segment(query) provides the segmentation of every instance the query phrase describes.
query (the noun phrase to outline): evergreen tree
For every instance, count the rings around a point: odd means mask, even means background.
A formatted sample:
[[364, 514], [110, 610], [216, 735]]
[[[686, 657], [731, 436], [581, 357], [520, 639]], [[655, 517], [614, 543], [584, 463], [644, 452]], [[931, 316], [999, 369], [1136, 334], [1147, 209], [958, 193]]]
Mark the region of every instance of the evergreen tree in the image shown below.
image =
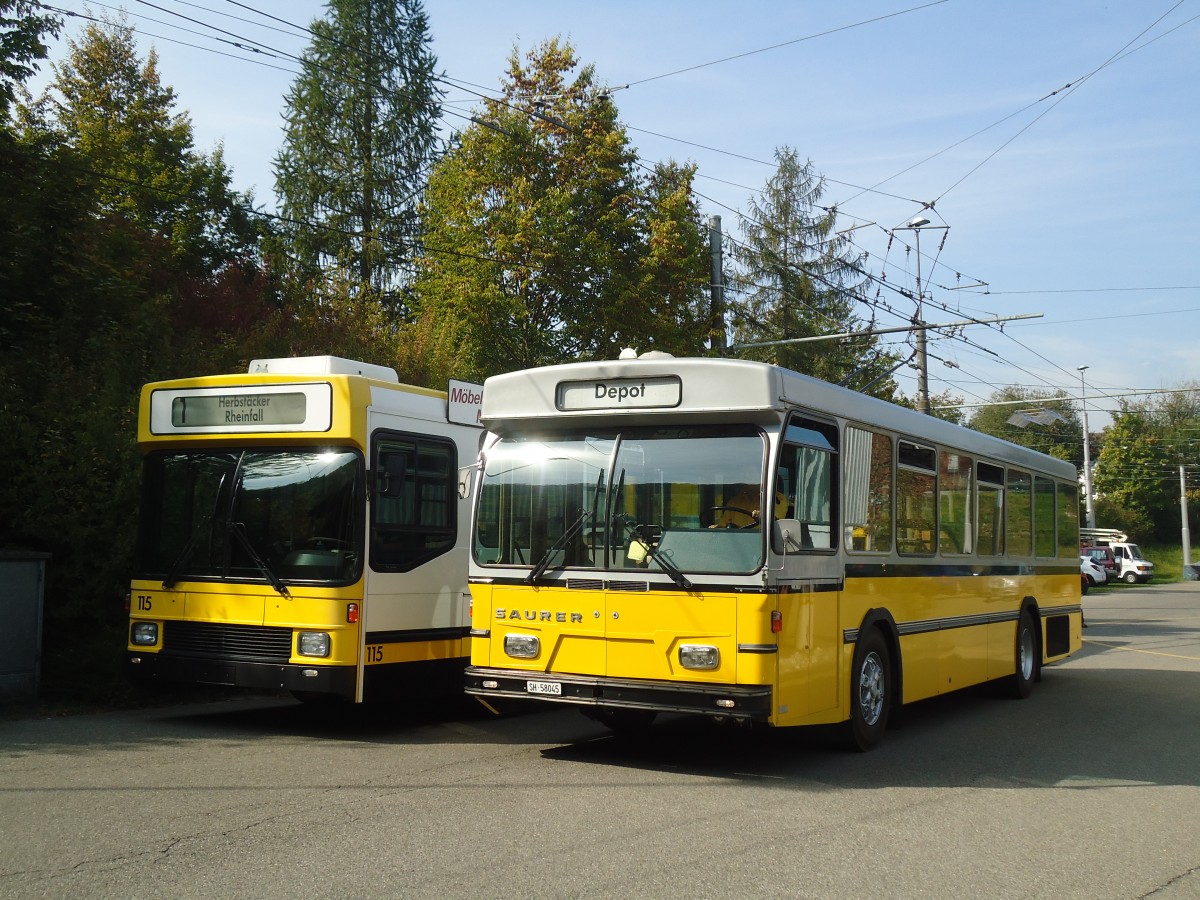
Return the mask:
[[705, 236], [690, 191], [694, 168], [667, 163], [648, 172], [640, 166], [610, 98], [598, 87], [593, 66], [579, 68], [573, 47], [554, 38], [531, 51], [523, 61], [513, 53], [500, 99], [486, 101], [477, 123], [463, 131], [431, 176], [424, 209], [425, 255], [416, 290], [422, 326], [435, 355], [435, 370], [473, 379], [521, 367], [616, 355], [622, 346], [699, 353], [708, 332], [702, 300], [708, 281]]
[[[860, 297], [858, 260], [844, 253], [833, 233], [836, 212], [819, 206], [825, 185], [809, 161], [802, 164], [795, 150], [783, 146], [775, 151], [777, 167], [758, 200], [751, 198], [742, 225], [743, 241], [734, 244], [732, 255], [740, 267], [731, 279], [731, 288], [742, 298], [731, 303], [735, 344], [785, 340], [862, 330], [867, 327], [854, 311]], [[748, 349], [743, 355], [776, 363], [835, 383], [845, 382], [850, 386], [872, 383], [869, 392], [876, 396], [891, 397], [895, 383], [884, 374], [899, 361], [892, 355], [878, 353], [877, 340], [869, 337], [846, 341], [819, 341]]]
[[302, 71], [286, 97], [284, 145], [275, 160], [276, 186], [284, 215], [290, 219], [290, 248], [304, 278], [334, 264], [347, 268], [365, 286], [391, 291], [405, 282], [404, 266], [414, 254], [418, 236], [416, 207], [430, 165], [435, 156], [441, 97], [436, 78], [427, 18], [420, 0], [329, 0], [329, 18], [312, 22], [313, 41], [303, 55]]

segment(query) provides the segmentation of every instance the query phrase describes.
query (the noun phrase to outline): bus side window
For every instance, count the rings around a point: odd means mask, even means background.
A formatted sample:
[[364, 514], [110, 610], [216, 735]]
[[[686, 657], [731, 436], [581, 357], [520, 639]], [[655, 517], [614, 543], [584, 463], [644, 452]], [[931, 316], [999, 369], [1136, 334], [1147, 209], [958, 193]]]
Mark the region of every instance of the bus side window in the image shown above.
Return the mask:
[[[783, 503], [777, 499], [776, 517], [796, 521], [799, 531], [797, 542], [801, 550], [828, 550], [837, 547], [834, 524], [834, 487], [836, 483], [837, 430], [833, 425], [793, 416], [786, 430], [777, 476], [777, 493], [783, 493]], [[780, 513], [781, 506], [785, 508], [786, 515]]]
[[937, 466], [936, 451], [933, 447], [921, 445], [900, 439], [897, 446], [896, 510], [897, 551], [907, 555], [932, 555], [937, 549], [936, 512]]
[[457, 470], [455, 448], [449, 441], [429, 436], [406, 435], [382, 431], [376, 433], [373, 442], [373, 467], [377, 474], [377, 488], [372, 498], [369, 554], [371, 567], [377, 571], [409, 571], [452, 549], [456, 539]]
[[847, 549], [860, 552], [889, 552], [892, 548], [892, 511], [893, 451], [891, 437], [848, 425], [846, 429], [843, 450], [843, 525]]

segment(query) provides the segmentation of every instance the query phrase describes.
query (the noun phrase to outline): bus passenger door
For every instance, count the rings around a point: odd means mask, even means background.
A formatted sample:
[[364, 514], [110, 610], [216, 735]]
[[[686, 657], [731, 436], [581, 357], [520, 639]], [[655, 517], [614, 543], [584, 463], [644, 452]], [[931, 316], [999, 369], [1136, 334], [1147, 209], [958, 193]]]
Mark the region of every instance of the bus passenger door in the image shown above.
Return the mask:
[[370, 446], [372, 482], [368, 512], [367, 561], [361, 618], [360, 683], [370, 682], [375, 666], [399, 674], [402, 664], [443, 661], [465, 656], [468, 621], [466, 518], [458, 497], [458, 456], [455, 442], [449, 437], [400, 429], [417, 424], [414, 420], [372, 413]]
[[793, 414], [786, 427], [774, 479], [776, 505], [768, 557], [772, 584], [777, 588], [778, 608], [781, 616], [775, 716], [778, 724], [794, 724], [838, 707], [841, 649], [839, 613], [844, 565], [838, 544], [837, 513], [838, 431], [834, 424]]

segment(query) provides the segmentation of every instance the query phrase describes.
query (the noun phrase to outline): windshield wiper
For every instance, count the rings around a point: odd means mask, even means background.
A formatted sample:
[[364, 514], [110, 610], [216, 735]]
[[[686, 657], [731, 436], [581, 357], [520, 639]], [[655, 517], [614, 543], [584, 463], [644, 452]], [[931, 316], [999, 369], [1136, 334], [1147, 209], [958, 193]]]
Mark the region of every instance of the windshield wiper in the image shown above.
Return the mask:
[[646, 557], [652, 560], [670, 576], [675, 583], [686, 590], [691, 590], [693, 585], [680, 569], [676, 566], [665, 556], [659, 556], [648, 540], [643, 539], [639, 530], [642, 526], [638, 524], [632, 517], [624, 514], [616, 514], [613, 519], [624, 526], [631, 539], [641, 543], [647, 548]]
[[274, 589], [283, 596], [290, 598], [290, 594], [285, 584], [270, 568], [256, 550], [246, 534], [244, 523], [230, 522], [229, 529], [239, 540], [251, 559]]
[[569, 542], [578, 534], [585, 522], [592, 515], [588, 510], [580, 509], [579, 515], [573, 523], [550, 545], [529, 574], [524, 580], [526, 584], [536, 584], [550, 565], [551, 560], [554, 554], [564, 549]]
[[213, 512], [207, 516], [203, 516], [191, 533], [175, 559], [162, 583], [162, 589], [167, 590], [174, 586], [178, 581], [184, 565], [190, 556], [201, 532], [206, 527], [210, 527], [216, 515], [216, 508], [220, 501], [221, 492], [228, 473], [222, 472], [214, 495]]
[[208, 516], [201, 519], [195, 527], [177, 556], [161, 585], [163, 590], [167, 590], [174, 586], [178, 581], [184, 565], [190, 556], [202, 530], [212, 522], [212, 516]]

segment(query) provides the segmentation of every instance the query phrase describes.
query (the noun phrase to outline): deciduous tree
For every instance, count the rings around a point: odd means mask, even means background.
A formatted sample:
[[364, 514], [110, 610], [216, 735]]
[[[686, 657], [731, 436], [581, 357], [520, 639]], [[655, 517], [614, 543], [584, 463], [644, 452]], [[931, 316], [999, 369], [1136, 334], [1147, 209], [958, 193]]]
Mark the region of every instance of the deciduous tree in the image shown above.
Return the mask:
[[1012, 385], [994, 392], [990, 399], [992, 404], [975, 409], [967, 424], [974, 429], [1082, 466], [1082, 427], [1079, 416], [1070, 399], [1061, 391], [1041, 391]]
[[[1189, 510], [1194, 518], [1200, 510], [1200, 488], [1196, 487], [1200, 463], [1200, 384], [1193, 382], [1182, 384], [1179, 390], [1139, 400], [1121, 400], [1120, 410], [1113, 414], [1113, 424], [1106, 430], [1104, 444], [1096, 459], [1094, 487], [1098, 495], [1122, 512], [1119, 517], [1125, 518], [1126, 512], [1151, 524], [1153, 535], [1141, 535], [1142, 539], [1170, 540], [1177, 536], [1180, 529], [1180, 492], [1179, 467], [1183, 466], [1189, 486]], [[1097, 522], [1101, 525], [1117, 527], [1111, 523]]]
[[43, 40], [46, 35], [57, 36], [61, 27], [61, 20], [56, 16], [39, 11], [43, 6], [31, 0], [0, 0], [0, 124], [7, 119], [18, 88], [33, 74], [37, 62], [46, 58], [47, 48]]
[[708, 283], [705, 238], [691, 194], [692, 166], [642, 167], [592, 66], [579, 67], [573, 47], [554, 38], [531, 51], [524, 60], [513, 52], [500, 99], [485, 101], [475, 124], [465, 129], [431, 175], [424, 208], [425, 252], [416, 293], [423, 326], [432, 337], [440, 370], [475, 378], [520, 367], [615, 355], [621, 346], [698, 353], [709, 335], [701, 299]]

